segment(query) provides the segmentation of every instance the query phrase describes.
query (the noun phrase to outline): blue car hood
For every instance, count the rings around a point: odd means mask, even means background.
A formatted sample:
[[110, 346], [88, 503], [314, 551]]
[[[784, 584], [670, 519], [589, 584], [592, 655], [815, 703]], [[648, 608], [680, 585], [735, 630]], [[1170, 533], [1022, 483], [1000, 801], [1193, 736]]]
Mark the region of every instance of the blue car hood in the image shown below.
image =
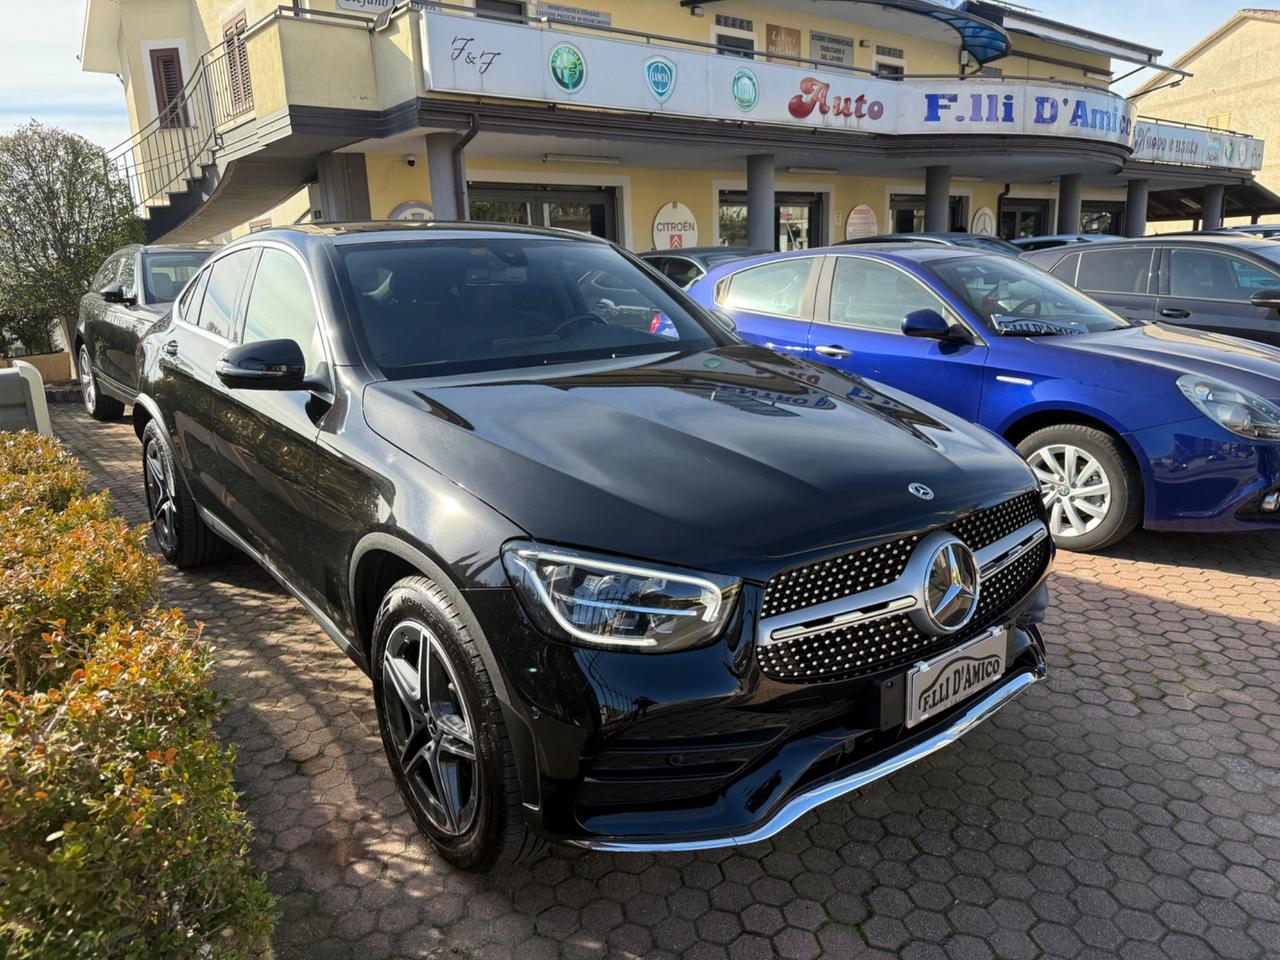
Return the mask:
[[1212, 377], [1252, 391], [1270, 400], [1280, 400], [1280, 349], [1230, 336], [1163, 324], [1149, 324], [1117, 330], [1080, 336], [1040, 337], [1037, 342], [1054, 348], [1097, 355], [1114, 361], [1136, 363], [1168, 370], [1173, 377], [1188, 373]]

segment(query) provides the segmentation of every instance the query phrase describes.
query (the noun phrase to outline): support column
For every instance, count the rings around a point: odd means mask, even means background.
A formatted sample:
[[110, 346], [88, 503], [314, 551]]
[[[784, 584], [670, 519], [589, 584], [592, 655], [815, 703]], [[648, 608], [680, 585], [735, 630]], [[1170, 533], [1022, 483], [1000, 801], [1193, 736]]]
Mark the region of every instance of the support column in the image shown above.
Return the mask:
[[1146, 234], [1149, 185], [1149, 181], [1144, 179], [1135, 179], [1128, 182], [1127, 187], [1125, 213], [1124, 232], [1126, 237], [1141, 237]]
[[760, 154], [747, 157], [747, 204], [748, 242], [751, 247], [773, 250], [777, 248], [777, 236], [775, 202], [775, 159], [773, 155]]
[[316, 158], [317, 178], [316, 202], [319, 212], [319, 220], [330, 222], [370, 220], [371, 213], [365, 157], [363, 153], [327, 153]]
[[1221, 184], [1211, 184], [1203, 187], [1203, 221], [1202, 230], [1214, 230], [1222, 228], [1225, 196], [1225, 186]]
[[926, 232], [947, 232], [950, 228], [949, 202], [950, 198], [950, 167], [943, 165], [927, 167], [925, 171], [925, 219], [924, 228]]
[[469, 215], [469, 198], [467, 192], [465, 164], [460, 157], [455, 163], [455, 150], [463, 139], [463, 135], [449, 132], [429, 133], [425, 138], [431, 203], [435, 220], [466, 220]]
[[1061, 234], [1075, 234], [1080, 232], [1081, 226], [1082, 198], [1082, 173], [1062, 175], [1059, 180], [1059, 189], [1057, 219], [1057, 232]]

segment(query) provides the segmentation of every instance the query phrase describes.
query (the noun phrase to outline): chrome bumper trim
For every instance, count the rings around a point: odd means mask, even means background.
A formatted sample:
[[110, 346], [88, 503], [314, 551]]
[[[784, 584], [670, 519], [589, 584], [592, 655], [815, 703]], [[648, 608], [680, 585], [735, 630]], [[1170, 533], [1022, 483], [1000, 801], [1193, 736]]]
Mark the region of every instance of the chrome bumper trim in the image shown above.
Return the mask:
[[686, 852], [747, 845], [771, 838], [817, 807], [855, 791], [910, 765], [949, 745], [986, 720], [1047, 675], [1046, 665], [1037, 641], [1033, 646], [1037, 656], [1037, 666], [1023, 669], [957, 715], [949, 724], [908, 749], [870, 768], [813, 788], [788, 800], [770, 819], [743, 835], [684, 840], [634, 840], [599, 838], [575, 839], [568, 841], [572, 845], [600, 851], [649, 853], [664, 852]]

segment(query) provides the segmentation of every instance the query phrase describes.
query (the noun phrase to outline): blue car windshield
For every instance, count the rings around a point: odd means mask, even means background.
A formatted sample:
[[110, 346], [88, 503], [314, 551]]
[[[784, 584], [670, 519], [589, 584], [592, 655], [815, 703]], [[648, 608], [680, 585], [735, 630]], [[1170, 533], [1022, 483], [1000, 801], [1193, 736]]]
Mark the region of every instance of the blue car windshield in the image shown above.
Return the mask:
[[984, 321], [994, 333], [1011, 336], [1069, 336], [1119, 329], [1132, 325], [1105, 307], [1065, 283], [1022, 261], [1002, 256], [972, 256], [929, 263], [930, 269]]

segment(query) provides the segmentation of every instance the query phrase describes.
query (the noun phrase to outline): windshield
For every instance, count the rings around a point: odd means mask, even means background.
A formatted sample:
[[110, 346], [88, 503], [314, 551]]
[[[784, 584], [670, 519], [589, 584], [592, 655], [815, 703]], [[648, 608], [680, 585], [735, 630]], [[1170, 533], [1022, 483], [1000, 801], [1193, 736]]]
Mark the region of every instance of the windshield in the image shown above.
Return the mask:
[[665, 352], [703, 350], [731, 339], [702, 325], [687, 306], [613, 248], [596, 242], [521, 236], [454, 240], [435, 239], [343, 245], [338, 248], [358, 314], [356, 326], [373, 361], [388, 378], [398, 379]]
[[212, 250], [185, 250], [147, 253], [143, 255], [143, 284], [146, 304], [156, 304], [172, 302], [211, 254]]
[[1105, 307], [1048, 274], [1020, 260], [993, 256], [969, 256], [931, 263], [930, 268], [949, 287], [997, 334], [1023, 336], [1076, 335], [1122, 328], [1132, 325]]
[[1270, 263], [1280, 266], [1280, 243], [1273, 242], [1249, 248], [1250, 252], [1262, 258]]

